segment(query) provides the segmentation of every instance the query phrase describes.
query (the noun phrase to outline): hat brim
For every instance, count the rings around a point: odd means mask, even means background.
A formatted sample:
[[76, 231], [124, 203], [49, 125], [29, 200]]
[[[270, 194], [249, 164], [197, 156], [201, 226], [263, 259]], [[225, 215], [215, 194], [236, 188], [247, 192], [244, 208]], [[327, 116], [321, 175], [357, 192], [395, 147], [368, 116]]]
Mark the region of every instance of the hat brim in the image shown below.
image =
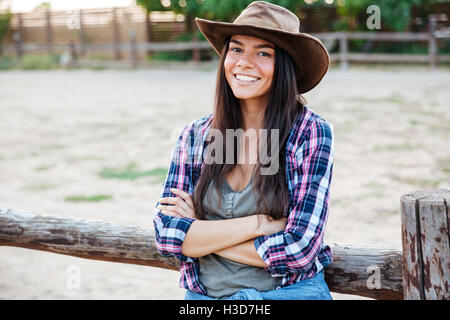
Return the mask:
[[320, 40], [310, 35], [303, 33], [294, 33], [273, 29], [248, 25], [212, 21], [200, 18], [196, 18], [195, 20], [200, 30], [211, 45], [220, 56], [227, 37], [233, 35], [247, 35], [260, 38], [270, 42], [283, 49], [290, 54], [294, 61], [295, 65], [295, 70], [298, 92], [303, 94], [315, 87], [322, 79], [328, 70], [330, 62], [329, 55], [326, 49]]

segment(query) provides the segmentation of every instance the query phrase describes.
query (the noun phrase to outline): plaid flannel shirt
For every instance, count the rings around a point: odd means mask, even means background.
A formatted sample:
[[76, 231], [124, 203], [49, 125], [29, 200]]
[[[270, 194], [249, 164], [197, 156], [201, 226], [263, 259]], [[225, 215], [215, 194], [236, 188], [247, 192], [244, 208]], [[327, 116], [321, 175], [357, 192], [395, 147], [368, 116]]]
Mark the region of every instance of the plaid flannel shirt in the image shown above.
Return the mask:
[[[332, 175], [334, 142], [331, 125], [306, 106], [292, 128], [286, 146], [286, 157], [285, 168], [289, 197], [289, 215], [285, 230], [271, 235], [261, 236], [254, 239], [255, 248], [262, 259], [268, 266], [266, 270], [274, 277], [281, 277], [280, 288], [314, 276], [332, 262], [332, 253], [329, 246], [323, 244], [323, 237], [328, 215], [328, 205], [330, 184]], [[202, 169], [208, 133], [213, 115], [208, 115], [192, 122], [184, 127], [174, 149], [169, 171], [160, 197], [174, 197], [169, 188], [181, 189], [192, 195], [194, 187]], [[198, 278], [199, 266], [198, 259], [182, 255], [182, 243], [194, 219], [190, 218], [174, 217], [162, 214], [160, 210], [155, 207], [154, 221], [157, 250], [164, 256], [177, 257], [180, 261], [180, 287], [202, 294], [207, 294]]]

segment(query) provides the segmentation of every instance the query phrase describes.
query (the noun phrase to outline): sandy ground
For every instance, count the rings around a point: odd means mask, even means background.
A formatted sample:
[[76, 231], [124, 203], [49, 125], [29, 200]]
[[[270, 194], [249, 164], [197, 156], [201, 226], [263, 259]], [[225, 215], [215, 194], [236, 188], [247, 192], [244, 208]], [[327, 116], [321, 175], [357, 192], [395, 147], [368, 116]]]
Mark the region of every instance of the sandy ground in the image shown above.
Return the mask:
[[[6, 72], [0, 74], [0, 207], [29, 210], [46, 214], [102, 220], [121, 225], [137, 225], [152, 228], [153, 208], [160, 194], [160, 175], [144, 175], [137, 179], [108, 179], [100, 175], [106, 168], [123, 169], [132, 164], [132, 169], [143, 172], [157, 168], [167, 168], [176, 137], [185, 124], [212, 111], [215, 72], [212, 68], [204, 71], [180, 70]], [[309, 107], [333, 124], [336, 139], [334, 173], [332, 182], [330, 212], [325, 240], [329, 243], [401, 246], [399, 197], [406, 192], [424, 188], [449, 188], [450, 184], [450, 72], [444, 70], [432, 72], [424, 68], [405, 69], [397, 68], [388, 70], [356, 68], [347, 71], [331, 70], [320, 85], [306, 96]], [[49, 253], [10, 247], [0, 247], [0, 299], [182, 299], [185, 291], [178, 287], [178, 273], [157, 268], [93, 261]], [[105, 195], [104, 201], [70, 201], [70, 197]], [[71, 285], [73, 272], [79, 273], [80, 287]], [[359, 297], [333, 294], [336, 299]]]

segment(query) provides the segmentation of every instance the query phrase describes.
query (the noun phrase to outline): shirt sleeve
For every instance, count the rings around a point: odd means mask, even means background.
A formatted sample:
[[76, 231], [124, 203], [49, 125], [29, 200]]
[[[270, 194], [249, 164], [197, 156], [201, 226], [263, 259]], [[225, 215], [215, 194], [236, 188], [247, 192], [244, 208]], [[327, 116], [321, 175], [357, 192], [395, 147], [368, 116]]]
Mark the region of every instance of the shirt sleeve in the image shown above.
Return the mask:
[[[171, 188], [180, 189], [193, 195], [192, 170], [192, 160], [193, 130], [193, 125], [189, 124], [183, 129], [178, 139], [173, 152], [168, 173], [161, 193], [161, 197], [173, 197], [177, 196], [170, 191]], [[181, 261], [190, 261], [193, 259], [182, 254], [182, 244], [191, 225], [195, 219], [182, 217], [174, 217], [163, 214], [157, 207], [159, 205], [159, 201], [155, 207], [153, 222], [154, 224], [156, 245], [160, 254], [168, 257], [172, 256], [177, 258]]]
[[264, 262], [268, 265], [267, 269], [271, 275], [275, 277], [284, 276], [288, 273], [302, 273], [308, 271], [314, 263], [321, 249], [323, 236], [328, 214], [328, 202], [333, 162], [333, 151], [334, 147], [332, 129], [328, 123], [321, 121], [313, 121], [309, 133], [295, 152], [295, 159], [292, 164], [295, 172], [291, 178], [294, 185], [291, 195], [290, 212], [285, 230], [271, 235], [257, 237], [254, 242], [256, 250]]

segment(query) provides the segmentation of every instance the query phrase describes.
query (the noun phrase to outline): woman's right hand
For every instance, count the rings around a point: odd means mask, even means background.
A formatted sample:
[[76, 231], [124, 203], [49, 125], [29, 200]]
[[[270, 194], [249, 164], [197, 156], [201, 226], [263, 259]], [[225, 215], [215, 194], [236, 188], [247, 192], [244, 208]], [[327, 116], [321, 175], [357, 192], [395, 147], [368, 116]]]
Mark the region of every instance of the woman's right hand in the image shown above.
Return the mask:
[[283, 218], [279, 220], [274, 220], [268, 216], [266, 215], [259, 214], [258, 216], [257, 214], [258, 220], [258, 228], [260, 235], [270, 235], [276, 233], [285, 229], [287, 221], [287, 218]]

